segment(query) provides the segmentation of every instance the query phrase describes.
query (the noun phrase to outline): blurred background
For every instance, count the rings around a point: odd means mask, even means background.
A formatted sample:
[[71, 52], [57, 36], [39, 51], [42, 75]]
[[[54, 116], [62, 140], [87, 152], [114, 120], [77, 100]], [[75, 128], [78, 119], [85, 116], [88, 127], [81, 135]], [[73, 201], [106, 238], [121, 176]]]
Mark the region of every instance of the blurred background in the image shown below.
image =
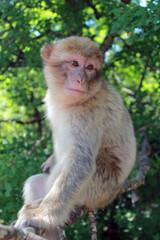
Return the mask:
[[[41, 55], [41, 49], [45, 42], [53, 43], [59, 39], [73, 35], [85, 36], [94, 40], [105, 55], [105, 60], [102, 76], [119, 91], [123, 98], [126, 105], [130, 112], [135, 128], [138, 151], [142, 142], [140, 130], [144, 128], [151, 148], [150, 157], [152, 167], [147, 175], [145, 184], [137, 190], [137, 201], [133, 207], [131, 200], [131, 192], [124, 194], [116, 199], [111, 205], [104, 209], [96, 211], [96, 218], [98, 233], [98, 240], [160, 240], [160, 223], [159, 219], [160, 213], [160, 126], [160, 20], [160, 4], [158, 0], [150, 1], [126, 0], [22, 0], [0, 0], [0, 121], [0, 223], [8, 224], [15, 220], [18, 211], [22, 204], [22, 187], [26, 178], [41, 171], [40, 166], [52, 152], [51, 130], [45, 118], [45, 109], [43, 101], [46, 89], [46, 85], [43, 77]], [[68, 239], [80, 240], [91, 239], [87, 217], [83, 217], [73, 226], [66, 229]], [[137, 172], [136, 166], [131, 177], [135, 177]]]

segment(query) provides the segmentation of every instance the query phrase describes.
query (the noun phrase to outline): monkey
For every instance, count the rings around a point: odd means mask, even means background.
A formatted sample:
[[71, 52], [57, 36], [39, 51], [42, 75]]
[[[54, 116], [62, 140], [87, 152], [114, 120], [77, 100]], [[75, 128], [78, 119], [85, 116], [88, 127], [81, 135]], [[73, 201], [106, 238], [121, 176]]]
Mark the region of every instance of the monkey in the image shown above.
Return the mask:
[[[77, 206], [85, 206], [89, 211], [98, 208], [103, 208], [112, 202], [120, 191], [124, 182], [128, 177], [135, 163], [136, 153], [136, 143], [132, 121], [120, 95], [117, 92], [108, 82], [101, 77], [102, 66], [104, 61], [103, 55], [97, 45], [90, 38], [76, 36], [72, 36], [58, 41], [54, 44], [46, 44], [43, 51], [44, 74], [47, 86], [45, 101], [47, 112], [53, 134], [54, 150], [54, 154], [42, 165], [43, 173], [32, 176], [25, 182], [24, 189], [24, 205], [20, 211], [18, 217], [15, 227], [20, 228], [30, 226], [48, 229], [54, 229], [58, 226], [63, 226], [69, 220], [69, 216], [72, 210]], [[52, 237], [48, 239], [57, 239]]]

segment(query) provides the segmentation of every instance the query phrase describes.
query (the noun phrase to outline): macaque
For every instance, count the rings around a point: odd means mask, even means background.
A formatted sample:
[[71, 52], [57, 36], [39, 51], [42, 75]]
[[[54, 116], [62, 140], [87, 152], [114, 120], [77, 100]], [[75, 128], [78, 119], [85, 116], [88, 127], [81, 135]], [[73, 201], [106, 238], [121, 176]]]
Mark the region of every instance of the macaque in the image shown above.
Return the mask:
[[[54, 155], [49, 158], [42, 167], [45, 173], [36, 175], [29, 178], [24, 185], [24, 206], [19, 213], [19, 217], [14, 227], [21, 228], [29, 226], [38, 227], [46, 229], [56, 229], [57, 226], [63, 226], [69, 220], [69, 216], [72, 210], [77, 206], [85, 206], [88, 210], [92, 210], [96, 208], [103, 208], [107, 205], [112, 202], [121, 189], [124, 182], [130, 174], [135, 162], [136, 150], [136, 146], [132, 122], [128, 112], [119, 94], [106, 81], [101, 78], [101, 72], [103, 61], [103, 56], [101, 52], [94, 42], [87, 38], [74, 36], [58, 41], [54, 45], [46, 44], [43, 53], [44, 73], [48, 89], [46, 95], [45, 100], [47, 111], [47, 115], [50, 122], [53, 133], [54, 149]], [[48, 239], [56, 239], [52, 237]]]

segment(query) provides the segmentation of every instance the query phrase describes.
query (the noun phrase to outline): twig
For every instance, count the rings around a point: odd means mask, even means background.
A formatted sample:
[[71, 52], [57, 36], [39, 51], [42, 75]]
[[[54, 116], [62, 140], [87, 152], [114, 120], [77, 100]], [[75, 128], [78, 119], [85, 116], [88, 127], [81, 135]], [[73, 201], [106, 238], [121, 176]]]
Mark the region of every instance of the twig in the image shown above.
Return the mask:
[[138, 153], [137, 155], [138, 161], [138, 172], [136, 178], [130, 180], [126, 180], [123, 185], [122, 190], [121, 188], [120, 194], [124, 194], [123, 193], [128, 191], [137, 189], [140, 186], [144, 184], [145, 180], [145, 176], [150, 169], [151, 167], [150, 161], [148, 157], [148, 156], [150, 152], [150, 146], [146, 136], [145, 132], [144, 132], [141, 134], [143, 139], [141, 149]]
[[153, 124], [148, 124], [140, 128], [139, 131], [140, 132], [146, 131], [147, 128], [154, 127], [159, 127], [160, 129], [160, 123], [151, 123]]
[[149, 63], [148, 66], [150, 67], [150, 71], [159, 71], [160, 69], [160, 68], [154, 67]]
[[[31, 228], [25, 229], [19, 230], [21, 229], [15, 229], [14, 227], [10, 226], [8, 226], [0, 225], [0, 240], [48, 240], [40, 236], [39, 235], [40, 235], [44, 232], [43, 230], [39, 230], [39, 231], [37, 229]], [[37, 234], [37, 230], [38, 232], [38, 236]]]
[[111, 48], [114, 41], [115, 37], [119, 37], [119, 34], [115, 33], [110, 33], [112, 34], [107, 35], [100, 47], [100, 50], [104, 53]]
[[0, 120], [0, 122], [5, 122], [8, 123], [6, 122], [11, 123], [16, 123], [24, 125], [29, 124], [38, 123], [36, 122], [42, 121], [45, 119], [43, 118], [38, 118], [40, 119], [36, 119], [29, 121], [23, 121], [16, 119], [12, 119]]
[[121, 3], [126, 4], [124, 5], [129, 4], [130, 4], [131, 0], [121, 0]]
[[97, 20], [99, 20], [101, 16], [100, 15], [95, 6], [95, 4], [91, 4], [93, 3], [89, 0], [86, 0], [87, 5], [91, 7], [93, 9], [94, 13], [95, 16]]
[[60, 227], [57, 227], [58, 232], [60, 240], [66, 240], [66, 237], [64, 228]]
[[145, 79], [146, 72], [148, 65], [149, 59], [147, 59], [147, 61], [144, 67], [144, 68], [140, 82], [138, 89], [139, 93], [140, 91], [143, 83], [144, 77]]
[[130, 45], [128, 45], [124, 39], [119, 36], [120, 40], [124, 43], [124, 46], [128, 49], [130, 49]]
[[33, 145], [33, 146], [30, 151], [29, 151], [27, 155], [29, 156], [32, 155], [32, 154], [39, 145], [46, 139], [46, 135], [43, 136], [38, 140], [35, 142], [34, 140]]
[[97, 234], [96, 223], [94, 217], [94, 211], [89, 211], [88, 214], [89, 222], [90, 222], [91, 236], [91, 240], [97, 240]]

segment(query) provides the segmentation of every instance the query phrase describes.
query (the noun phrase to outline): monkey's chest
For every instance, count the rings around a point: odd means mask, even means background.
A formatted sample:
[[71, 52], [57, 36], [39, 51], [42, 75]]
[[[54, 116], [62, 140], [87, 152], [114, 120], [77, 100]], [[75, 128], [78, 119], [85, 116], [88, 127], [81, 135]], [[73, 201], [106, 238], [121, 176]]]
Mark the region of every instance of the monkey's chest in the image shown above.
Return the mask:
[[54, 143], [54, 150], [56, 157], [57, 161], [58, 161], [67, 157], [69, 149], [71, 148], [72, 144], [72, 139], [70, 135], [70, 129], [69, 125], [67, 125], [61, 120], [59, 126], [54, 127], [54, 133], [53, 137]]

